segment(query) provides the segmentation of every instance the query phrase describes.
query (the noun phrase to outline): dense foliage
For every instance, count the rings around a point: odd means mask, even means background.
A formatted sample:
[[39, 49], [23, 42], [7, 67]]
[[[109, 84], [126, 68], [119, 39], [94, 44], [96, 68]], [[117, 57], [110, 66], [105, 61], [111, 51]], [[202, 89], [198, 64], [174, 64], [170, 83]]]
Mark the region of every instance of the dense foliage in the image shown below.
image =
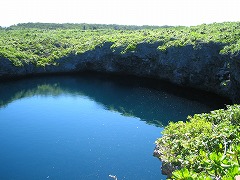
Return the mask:
[[162, 154], [160, 158], [165, 161], [181, 168], [173, 173], [172, 179], [215, 179], [229, 180], [234, 178], [236, 175], [240, 175], [240, 105], [233, 105], [227, 107], [226, 111], [222, 109], [213, 111], [209, 113], [197, 114], [192, 117], [190, 115], [187, 122], [170, 123], [163, 132], [163, 137], [162, 137], [156, 141], [161, 149]]
[[[91, 24], [83, 23], [79, 24], [69, 23], [60, 24], [54, 23], [21, 23], [19, 24], [10, 26], [10, 27], [6, 29], [19, 29], [28, 28], [47, 29], [70, 29], [89, 30], [105, 29], [124, 30], [130, 30], [149, 29], [155, 29], [160, 27], [158, 26], [149, 26], [147, 25], [143, 26], [129, 25], [125, 25], [107, 24], [109, 25], [103, 24]], [[163, 27], [170, 27], [168, 26], [160, 26]]]
[[180, 47], [188, 45], [192, 45], [197, 48], [200, 43], [208, 43], [212, 42], [222, 45], [222, 49], [219, 53], [235, 55], [239, 54], [240, 46], [240, 22], [227, 22], [225, 23], [216, 23], [208, 25], [205, 24], [191, 27], [167, 27], [167, 28], [123, 26], [109, 25], [98, 25], [76, 24], [51, 24], [35, 23], [21, 24], [7, 28], [0, 29], [0, 57], [9, 59], [17, 66], [21, 66], [27, 63], [32, 63], [39, 66], [45, 66], [51, 64], [56, 64], [55, 60], [73, 54], [80, 54], [94, 49], [98, 46], [102, 46], [104, 43], [108, 42], [112, 43], [112, 47], [113, 52], [116, 48], [120, 48], [122, 53], [124, 53], [135, 50], [138, 44], [143, 43], [158, 43], [159, 47], [155, 50], [164, 51], [171, 47]]

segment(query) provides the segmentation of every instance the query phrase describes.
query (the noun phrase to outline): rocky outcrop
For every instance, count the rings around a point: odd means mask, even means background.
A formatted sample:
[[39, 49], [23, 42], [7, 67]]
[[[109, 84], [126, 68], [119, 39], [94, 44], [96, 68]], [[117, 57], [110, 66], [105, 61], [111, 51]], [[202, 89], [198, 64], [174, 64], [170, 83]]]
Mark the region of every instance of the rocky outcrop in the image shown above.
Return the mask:
[[235, 102], [239, 103], [240, 101], [240, 92], [239, 94], [240, 90], [240, 55], [237, 56], [231, 59], [231, 64], [230, 68], [231, 76], [231, 94], [232, 92], [231, 97], [232, 101]]
[[[163, 159], [161, 159], [162, 163], [161, 169], [161, 173], [164, 175], [168, 175], [167, 176], [169, 179], [172, 175], [172, 172], [176, 170], [181, 169], [181, 167], [174, 165], [173, 164], [168, 162]], [[156, 145], [156, 146], [153, 153], [153, 156], [158, 158], [161, 157], [162, 157], [162, 152], [166, 150], [164, 149], [157, 144]]]
[[0, 61], [0, 78], [14, 78], [20, 76], [35, 74], [56, 73], [62, 73], [75, 72], [90, 71], [121, 74], [133, 75], [141, 77], [149, 77], [161, 80], [165, 80], [181, 86], [191, 87], [215, 93], [222, 96], [227, 97], [236, 102], [240, 102], [239, 92], [240, 80], [240, 58], [238, 57], [232, 58], [229, 56], [218, 54], [222, 48], [222, 44], [210, 43], [199, 43], [195, 46], [191, 45], [187, 45], [182, 47], [170, 47], [165, 51], [161, 51], [157, 49], [160, 43], [149, 44], [145, 43], [139, 44], [133, 52], [122, 53], [123, 49], [120, 47], [116, 49], [111, 49], [111, 43], [106, 43], [102, 46], [99, 46], [92, 50], [79, 55], [70, 55], [57, 60], [57, 65], [51, 65], [43, 67], [37, 67], [32, 64], [25, 64], [21, 67], [16, 67], [7, 59], [2, 58]]

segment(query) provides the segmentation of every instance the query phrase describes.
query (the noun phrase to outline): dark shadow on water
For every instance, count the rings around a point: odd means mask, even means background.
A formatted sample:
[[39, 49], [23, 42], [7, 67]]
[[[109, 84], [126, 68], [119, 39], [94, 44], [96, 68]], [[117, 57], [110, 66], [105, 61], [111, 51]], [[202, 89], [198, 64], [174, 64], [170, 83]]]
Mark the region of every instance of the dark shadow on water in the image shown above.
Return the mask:
[[104, 106], [105, 109], [118, 112], [126, 116], [130, 116], [139, 118], [149, 124], [153, 124], [157, 126], [166, 126], [170, 120], [172, 121], [185, 120], [188, 115], [192, 115], [196, 113], [208, 112], [212, 110], [224, 107], [224, 104], [229, 104], [230, 102], [218, 96], [208, 93], [206, 93], [191, 89], [177, 87], [167, 83], [151, 79], [131, 77], [129, 76], [119, 76], [90, 73], [84, 73], [86, 74], [70, 75], [56, 75], [36, 77], [0, 83], [0, 107], [3, 107], [14, 101], [19, 99], [38, 95], [47, 96], [58, 96], [64, 94], [75, 96], [85, 96]]

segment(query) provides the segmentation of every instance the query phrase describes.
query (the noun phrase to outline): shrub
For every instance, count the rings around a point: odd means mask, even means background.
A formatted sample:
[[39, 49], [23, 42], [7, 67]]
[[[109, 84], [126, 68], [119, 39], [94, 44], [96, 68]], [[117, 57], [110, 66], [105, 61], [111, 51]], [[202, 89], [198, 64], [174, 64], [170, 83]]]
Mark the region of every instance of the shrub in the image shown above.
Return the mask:
[[155, 142], [161, 147], [162, 154], [159, 158], [167, 162], [177, 165], [182, 168], [174, 172], [173, 173], [172, 179], [183, 179], [189, 177], [195, 179], [205, 179], [210, 178], [219, 179], [234, 179], [235, 176], [240, 174], [240, 105], [227, 106], [225, 110], [222, 109], [213, 111], [209, 113], [198, 114], [193, 116], [194, 117], [189, 116], [187, 121], [185, 122], [170, 123], [163, 132], [163, 136]]

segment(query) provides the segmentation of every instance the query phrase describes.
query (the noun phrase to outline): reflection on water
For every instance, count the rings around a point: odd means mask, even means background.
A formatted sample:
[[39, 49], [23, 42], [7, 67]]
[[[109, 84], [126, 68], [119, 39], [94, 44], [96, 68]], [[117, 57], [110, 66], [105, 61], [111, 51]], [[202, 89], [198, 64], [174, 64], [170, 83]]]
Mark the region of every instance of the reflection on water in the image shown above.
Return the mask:
[[128, 116], [137, 117], [146, 122], [158, 126], [166, 126], [169, 121], [185, 120], [188, 115], [205, 112], [222, 107], [225, 101], [217, 97], [211, 97], [201, 92], [190, 90], [180, 89], [176, 87], [159, 83], [158, 85], [153, 84], [157, 82], [145, 82], [148, 81], [135, 78], [108, 77], [103, 75], [98, 75], [99, 77], [89, 75], [75, 76], [63, 76], [45, 77], [30, 79], [28, 79], [0, 84], [0, 107], [5, 106], [9, 103], [18, 99], [39, 95], [44, 96], [58, 96], [62, 94], [69, 94], [72, 96], [76, 96], [80, 95], [85, 96], [104, 106], [107, 110], [119, 112], [123, 115]]
[[197, 92], [191, 92], [173, 87], [153, 82], [133, 78], [97, 76], [81, 75], [83, 76], [61, 76], [43, 77], [0, 83], [0, 179], [22, 179], [26, 180], [39, 179], [64, 179], [99, 180], [110, 179], [109, 175], [117, 175], [119, 180], [146, 180], [167, 179], [161, 173], [160, 169], [161, 163], [158, 159], [153, 157], [154, 143], [169, 120], [185, 119], [187, 115], [197, 113], [210, 111], [215, 108], [212, 104], [221, 104], [218, 98], [211, 98]]

